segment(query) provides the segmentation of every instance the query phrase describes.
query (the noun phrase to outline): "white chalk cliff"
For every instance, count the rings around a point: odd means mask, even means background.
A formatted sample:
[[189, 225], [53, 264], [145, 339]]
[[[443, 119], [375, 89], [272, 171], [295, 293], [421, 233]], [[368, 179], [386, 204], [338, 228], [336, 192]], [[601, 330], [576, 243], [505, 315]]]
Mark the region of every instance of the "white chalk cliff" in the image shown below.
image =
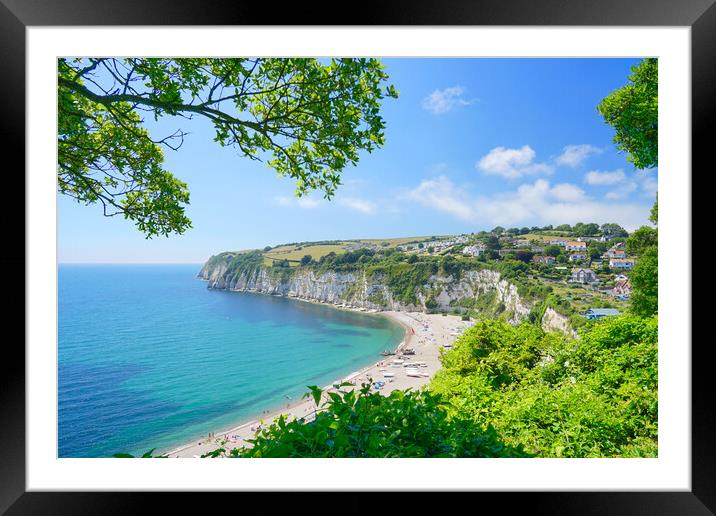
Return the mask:
[[[515, 285], [502, 278], [499, 272], [487, 269], [466, 271], [460, 277], [432, 275], [425, 284], [415, 286], [415, 303], [407, 304], [395, 299], [392, 291], [380, 274], [367, 275], [364, 270], [345, 272], [317, 272], [309, 267], [296, 268], [288, 271], [264, 266], [242, 267], [232, 267], [230, 258], [213, 257], [202, 268], [197, 277], [208, 281], [208, 288], [259, 293], [297, 298], [313, 301], [366, 309], [404, 311], [426, 311], [430, 299], [434, 310], [461, 310], [465, 300], [471, 301], [485, 300], [492, 312], [502, 314], [511, 323], [516, 324], [528, 319], [534, 305], [521, 298]], [[556, 330], [572, 334], [567, 318], [548, 308], [541, 321], [544, 329]]]

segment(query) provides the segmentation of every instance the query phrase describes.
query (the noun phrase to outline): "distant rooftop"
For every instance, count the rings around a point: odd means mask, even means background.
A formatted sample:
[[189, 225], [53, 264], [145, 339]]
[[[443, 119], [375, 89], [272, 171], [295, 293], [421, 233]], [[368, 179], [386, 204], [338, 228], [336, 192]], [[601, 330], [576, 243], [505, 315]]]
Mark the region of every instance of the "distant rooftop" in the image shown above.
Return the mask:
[[592, 308], [588, 310], [587, 309], [586, 314], [590, 315], [599, 316], [616, 316], [621, 314], [618, 310], [611, 308]]

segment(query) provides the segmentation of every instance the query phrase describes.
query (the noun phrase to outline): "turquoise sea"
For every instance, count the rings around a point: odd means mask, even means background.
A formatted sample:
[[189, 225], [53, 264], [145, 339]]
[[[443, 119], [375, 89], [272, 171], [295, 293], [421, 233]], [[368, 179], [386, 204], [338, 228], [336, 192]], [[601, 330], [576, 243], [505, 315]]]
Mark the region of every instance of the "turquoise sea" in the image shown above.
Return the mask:
[[264, 410], [278, 408], [303, 396], [308, 385], [324, 386], [378, 360], [380, 351], [397, 346], [403, 336], [402, 327], [382, 316], [345, 311], [322, 305], [264, 295], [210, 290], [196, 276], [201, 265], [59, 265], [58, 384], [58, 457], [105, 457], [117, 452], [141, 453], [150, 449], [167, 450], [211, 431], [224, 429], [257, 416]]

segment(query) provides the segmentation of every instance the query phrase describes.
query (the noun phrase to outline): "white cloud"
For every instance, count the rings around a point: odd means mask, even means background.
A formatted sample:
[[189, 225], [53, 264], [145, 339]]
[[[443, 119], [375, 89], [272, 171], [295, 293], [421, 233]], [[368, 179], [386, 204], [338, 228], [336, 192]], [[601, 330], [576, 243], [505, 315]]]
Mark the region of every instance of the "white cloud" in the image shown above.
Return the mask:
[[274, 202], [282, 206], [297, 206], [304, 209], [311, 209], [316, 207], [322, 204], [322, 200], [318, 200], [307, 197], [297, 197], [279, 196], [274, 198]]
[[622, 169], [617, 169], [613, 171], [590, 171], [585, 174], [584, 179], [587, 184], [598, 186], [616, 184], [621, 182], [625, 179], [625, 175]]
[[608, 199], [622, 199], [627, 197], [638, 188], [637, 183], [633, 181], [629, 181], [624, 183], [618, 187], [608, 192], [605, 196]]
[[550, 192], [551, 196], [557, 200], [569, 202], [578, 202], [585, 199], [585, 191], [575, 185], [567, 183], [561, 183], [563, 184], [558, 184], [553, 187]]
[[440, 90], [436, 90], [422, 100], [422, 107], [433, 114], [443, 114], [451, 111], [454, 107], [468, 105], [474, 103], [476, 99], [469, 100], [462, 98], [465, 90], [462, 86], [453, 86]]
[[454, 186], [450, 180], [445, 176], [441, 176], [434, 179], [426, 180], [422, 181], [415, 189], [407, 193], [405, 197], [409, 199], [414, 200], [423, 205], [451, 214], [460, 219], [469, 221], [474, 219], [475, 215], [473, 208], [458, 188]]
[[585, 178], [586, 182], [595, 185], [616, 185], [616, 187], [605, 194], [605, 198], [613, 200], [619, 199], [623, 199], [638, 191], [643, 198], [654, 198], [658, 187], [656, 173], [646, 170], [647, 171], [638, 170], [628, 176], [624, 174], [622, 170], [619, 169], [613, 172], [589, 172]]
[[584, 222], [594, 222], [598, 223], [615, 222], [630, 230], [647, 223], [650, 206], [631, 203], [602, 202], [591, 199], [576, 185], [563, 183], [552, 186], [546, 179], [539, 179], [532, 183], [521, 184], [516, 190], [485, 196], [472, 197], [456, 186], [445, 175], [434, 179], [422, 181], [417, 187], [408, 193], [406, 197], [426, 207], [449, 214], [465, 221], [486, 226], [501, 225], [506, 226], [539, 225]]
[[337, 199], [338, 203], [344, 206], [349, 208], [360, 212], [366, 214], [374, 214], [377, 208], [375, 203], [367, 200], [355, 198], [341, 198]]
[[635, 173], [636, 178], [640, 183], [641, 192], [644, 197], [654, 198], [656, 196], [658, 187], [657, 172], [649, 170], [642, 170]]
[[337, 198], [330, 203], [323, 199], [315, 199], [310, 197], [278, 196], [273, 199], [275, 204], [287, 207], [297, 207], [303, 209], [311, 209], [332, 204], [341, 206], [366, 214], [373, 214], [377, 212], [377, 206], [374, 202], [367, 200], [353, 197]]
[[544, 163], [536, 163], [533, 161], [536, 155], [535, 151], [528, 145], [525, 145], [518, 149], [514, 149], [503, 147], [498, 147], [494, 148], [486, 155], [481, 158], [476, 164], [476, 168], [487, 175], [498, 175], [509, 179], [513, 179], [532, 174], [549, 174], [554, 170], [551, 166]]
[[579, 145], [568, 145], [564, 147], [561, 155], [556, 158], [555, 163], [560, 166], [568, 166], [573, 168], [578, 166], [584, 162], [589, 156], [603, 152], [600, 148], [587, 144], [581, 144]]
[[299, 207], [303, 208], [307, 208], [309, 209], [317, 207], [322, 202], [319, 200], [317, 200], [305, 197], [302, 197], [297, 199], [297, 203]]

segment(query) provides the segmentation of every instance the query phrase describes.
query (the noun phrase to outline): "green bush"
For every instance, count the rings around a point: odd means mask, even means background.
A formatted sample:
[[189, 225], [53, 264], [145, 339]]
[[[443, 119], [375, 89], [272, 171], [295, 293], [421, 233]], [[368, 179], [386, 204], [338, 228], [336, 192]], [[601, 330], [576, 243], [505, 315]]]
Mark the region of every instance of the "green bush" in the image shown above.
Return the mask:
[[439, 266], [434, 260], [412, 263], [401, 262], [392, 259], [388, 260], [384, 260], [378, 265], [369, 266], [366, 270], [368, 277], [380, 277], [386, 284], [389, 288], [395, 300], [407, 304], [417, 304], [417, 298], [416, 294], [419, 288], [429, 280], [430, 276], [437, 273]]
[[492, 427], [482, 428], [470, 420], [456, 417], [448, 418], [439, 395], [418, 391], [392, 391], [387, 397], [372, 391], [368, 383], [359, 390], [354, 390], [323, 393], [317, 386], [310, 387], [314, 402], [321, 407], [314, 420], [297, 419], [288, 421], [282, 417], [259, 432], [250, 442], [252, 446], [229, 450], [219, 449], [206, 456], [261, 457], [376, 457], [382, 458], [401, 457], [529, 457], [520, 447], [504, 445]]
[[493, 426], [506, 444], [523, 445], [528, 452], [544, 457], [596, 457], [657, 456], [657, 319], [622, 316], [585, 325], [578, 340], [553, 333], [544, 333], [535, 325], [524, 324], [516, 327], [497, 321], [480, 322], [460, 337], [453, 348], [442, 356], [443, 367], [428, 386], [432, 392], [442, 395], [450, 404], [448, 411], [451, 416], [472, 419], [476, 424]]
[[630, 301], [630, 310], [637, 315], [645, 317], [658, 313], [658, 250], [656, 246], [652, 246], [645, 249], [636, 264], [630, 276], [633, 289]]

